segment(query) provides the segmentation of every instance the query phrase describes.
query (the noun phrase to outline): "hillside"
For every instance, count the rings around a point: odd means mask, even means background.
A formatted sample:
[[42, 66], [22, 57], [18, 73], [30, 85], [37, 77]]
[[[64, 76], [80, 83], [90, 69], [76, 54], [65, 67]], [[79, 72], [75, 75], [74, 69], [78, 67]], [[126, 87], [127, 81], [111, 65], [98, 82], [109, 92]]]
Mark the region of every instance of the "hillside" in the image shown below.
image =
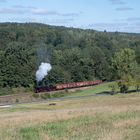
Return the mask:
[[104, 32], [100, 32], [93, 30], [87, 30], [70, 28], [62, 27], [51, 26], [42, 24], [32, 23], [21, 24], [19, 23], [0, 23], [0, 84], [0, 88], [11, 87], [27, 87], [32, 88], [34, 84], [35, 77], [35, 73], [39, 66], [41, 62], [48, 62], [52, 64], [52, 69], [48, 76], [45, 80], [45, 83], [53, 85], [56, 83], [64, 83], [82, 81], [98, 79], [109, 80], [114, 80], [115, 78], [111, 65], [112, 56], [114, 56], [114, 53], [123, 48], [130, 48], [136, 51], [136, 59], [139, 65], [140, 63], [140, 35], [138, 34], [121, 33], [117, 32], [113, 33]]

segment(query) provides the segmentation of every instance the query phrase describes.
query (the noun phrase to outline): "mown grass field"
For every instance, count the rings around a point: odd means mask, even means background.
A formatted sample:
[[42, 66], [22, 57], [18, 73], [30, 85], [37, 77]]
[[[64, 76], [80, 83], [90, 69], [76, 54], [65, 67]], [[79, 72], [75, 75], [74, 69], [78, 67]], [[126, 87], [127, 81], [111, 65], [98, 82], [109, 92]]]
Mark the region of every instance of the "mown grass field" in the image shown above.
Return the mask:
[[[0, 108], [0, 140], [140, 140], [140, 93], [133, 93], [129, 94], [122, 94], [103, 96], [96, 96], [78, 99], [74, 99], [51, 101], [44, 103], [37, 103], [27, 104], [15, 105], [9, 108]], [[87, 93], [89, 90], [87, 88]]]

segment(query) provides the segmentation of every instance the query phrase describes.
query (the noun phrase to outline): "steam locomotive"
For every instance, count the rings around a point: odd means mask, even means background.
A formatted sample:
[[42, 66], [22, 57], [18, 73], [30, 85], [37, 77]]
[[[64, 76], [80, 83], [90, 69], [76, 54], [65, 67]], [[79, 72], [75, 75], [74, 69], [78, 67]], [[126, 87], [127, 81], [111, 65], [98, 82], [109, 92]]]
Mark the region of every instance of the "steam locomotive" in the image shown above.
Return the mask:
[[84, 87], [88, 86], [97, 85], [102, 83], [102, 80], [97, 80], [93, 81], [89, 81], [81, 82], [77, 82], [65, 84], [57, 84], [54, 86], [36, 86], [35, 89], [35, 93], [44, 92], [48, 92], [60, 90], [69, 89], [73, 88]]

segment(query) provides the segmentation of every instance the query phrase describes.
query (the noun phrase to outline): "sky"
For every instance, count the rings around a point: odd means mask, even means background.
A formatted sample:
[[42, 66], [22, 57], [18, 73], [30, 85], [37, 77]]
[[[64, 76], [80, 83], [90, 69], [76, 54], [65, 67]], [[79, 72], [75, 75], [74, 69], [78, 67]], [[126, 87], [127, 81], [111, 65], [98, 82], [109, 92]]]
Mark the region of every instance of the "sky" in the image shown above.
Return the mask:
[[60, 26], [73, 27], [85, 29], [92, 29], [102, 31], [106, 30], [107, 31], [111, 31], [127, 32], [140, 33], [140, 0], [0, 0], [0, 22], [18, 22], [23, 23], [34, 22]]

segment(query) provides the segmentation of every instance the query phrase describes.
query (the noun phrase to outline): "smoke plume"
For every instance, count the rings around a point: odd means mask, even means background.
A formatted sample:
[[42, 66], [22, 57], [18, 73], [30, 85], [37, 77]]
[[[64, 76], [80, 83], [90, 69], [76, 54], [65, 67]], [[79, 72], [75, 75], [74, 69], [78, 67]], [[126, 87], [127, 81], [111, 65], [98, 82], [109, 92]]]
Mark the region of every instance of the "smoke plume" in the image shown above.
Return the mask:
[[39, 68], [36, 73], [36, 78], [37, 82], [42, 81], [42, 80], [48, 73], [52, 68], [50, 64], [48, 63], [44, 63], [42, 62], [40, 66], [39, 67]]

